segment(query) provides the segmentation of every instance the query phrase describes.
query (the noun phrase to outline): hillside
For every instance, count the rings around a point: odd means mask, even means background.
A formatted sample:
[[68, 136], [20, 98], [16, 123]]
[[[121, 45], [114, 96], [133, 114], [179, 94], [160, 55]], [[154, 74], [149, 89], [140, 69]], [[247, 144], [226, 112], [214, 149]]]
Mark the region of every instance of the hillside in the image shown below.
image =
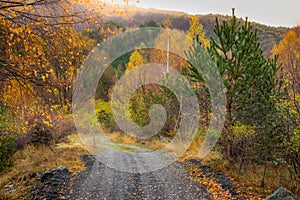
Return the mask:
[[[105, 13], [105, 20], [107, 21], [111, 20], [122, 24], [129, 27], [136, 27], [143, 23], [148, 22], [152, 20], [159, 24], [161, 24], [163, 20], [167, 19], [171, 19], [172, 23], [172, 27], [175, 28], [186, 31], [189, 27], [189, 23], [190, 15], [186, 13], [182, 12], [171, 11], [155, 9], [151, 8], [151, 9], [140, 8], [135, 6], [117, 6], [107, 3], [101, 3], [97, 2], [90, 5], [93, 9], [97, 8], [103, 13]], [[286, 27], [273, 27], [253, 22], [254, 27], [257, 29], [261, 44], [265, 55], [269, 57], [272, 53], [273, 46], [279, 43], [283, 36], [290, 29]], [[206, 15], [198, 15], [201, 22], [206, 32], [207, 38], [214, 37], [214, 33], [213, 31], [215, 24], [215, 18], [218, 17], [221, 21], [230, 19], [230, 16], [212, 14]], [[240, 18], [243, 23], [244, 20]]]

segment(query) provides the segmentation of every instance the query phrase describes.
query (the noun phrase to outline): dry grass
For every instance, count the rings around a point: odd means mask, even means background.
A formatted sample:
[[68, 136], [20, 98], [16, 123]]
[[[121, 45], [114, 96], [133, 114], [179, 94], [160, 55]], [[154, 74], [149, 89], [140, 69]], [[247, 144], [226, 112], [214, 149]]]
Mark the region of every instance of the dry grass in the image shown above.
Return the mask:
[[125, 134], [118, 132], [115, 132], [107, 134], [108, 138], [109, 136], [110, 141], [116, 143], [120, 143], [132, 145], [135, 145], [139, 143], [137, 138], [127, 134]]
[[[0, 173], [0, 199], [25, 199], [28, 190], [36, 180], [32, 178], [36, 172], [41, 172], [53, 169], [59, 166], [66, 166], [70, 171], [75, 172], [84, 170], [84, 166], [80, 158], [81, 155], [88, 154], [88, 152], [81, 143], [81, 141], [78, 135], [70, 135], [66, 140], [52, 147], [44, 146], [35, 147], [33, 146], [28, 146], [23, 150], [16, 153], [13, 157], [14, 163], [13, 167], [7, 169]], [[230, 166], [228, 162], [226, 162], [218, 152], [212, 152], [201, 161], [203, 164], [208, 165], [220, 171], [233, 179], [238, 188], [238, 190], [242, 195], [247, 196], [251, 199], [261, 199], [272, 193], [276, 189], [283, 186], [293, 191], [297, 183], [290, 182], [287, 178], [287, 171], [283, 168], [269, 168], [266, 175], [265, 186], [263, 189], [261, 186], [261, 182], [263, 175], [263, 168], [256, 166], [248, 166], [247, 171], [240, 174], [235, 170], [239, 167]], [[115, 133], [106, 134], [112, 142], [139, 146], [154, 150], [158, 150], [162, 148], [166, 145], [166, 142], [154, 139], [148, 139], [142, 140], [126, 134], [115, 132]], [[181, 161], [192, 159], [198, 159], [198, 156], [201, 145], [201, 139], [195, 139], [188, 149], [179, 159]], [[2, 188], [3, 186], [10, 182], [14, 184], [15, 193], [11, 193]], [[218, 185], [213, 182], [208, 181], [206, 185], [218, 189]], [[296, 195], [300, 196], [299, 192], [296, 191]], [[179, 145], [173, 148], [181, 148]], [[131, 149], [124, 149], [127, 151], [131, 151]], [[205, 177], [201, 182], [206, 180]]]
[[184, 161], [192, 159], [196, 159], [200, 160], [202, 164], [206, 164], [205, 165], [209, 163], [213, 160], [220, 159], [222, 158], [222, 156], [219, 152], [213, 151], [208, 154], [205, 158], [201, 159], [199, 159], [199, 153], [201, 148], [202, 142], [202, 140], [200, 139], [195, 139], [191, 144], [185, 153], [182, 154], [179, 158], [180, 161]]
[[263, 188], [261, 184], [263, 177], [264, 171], [264, 167], [255, 165], [248, 165], [246, 170], [238, 174], [238, 165], [230, 165], [226, 160], [220, 159], [216, 159], [208, 162], [207, 164], [225, 174], [233, 180], [237, 186], [241, 195], [247, 196], [251, 199], [264, 199], [268, 196], [272, 194], [275, 190], [281, 187], [285, 187], [293, 192], [298, 196], [300, 195], [299, 190], [299, 184], [295, 181], [291, 181], [287, 178], [289, 173], [285, 167], [267, 167], [266, 174]]
[[[26, 192], [32, 185], [35, 181], [34, 174], [37, 172], [42, 172], [47, 170], [51, 170], [59, 166], [64, 166], [68, 168], [71, 172], [81, 171], [85, 169], [84, 165], [80, 159], [81, 154], [88, 154], [87, 150], [83, 147], [77, 135], [71, 135], [63, 142], [51, 147], [45, 146], [40, 146], [36, 147], [32, 146], [28, 146], [23, 150], [16, 152], [13, 158], [14, 163], [12, 167], [5, 170], [1, 172], [0, 185], [0, 197], [3, 197], [5, 199], [22, 199], [26, 197]], [[3, 189], [3, 186], [9, 182], [14, 184], [15, 193]]]
[[165, 145], [165, 143], [161, 141], [154, 139], [139, 139], [133, 136], [126, 134], [118, 132], [114, 132], [106, 135], [110, 140], [112, 142], [138, 146], [146, 148], [153, 150], [158, 150], [164, 147]]
[[[139, 139], [133, 136], [126, 134], [125, 134], [118, 132], [113, 132], [115, 133], [110, 133], [106, 135], [110, 140], [112, 142], [138, 146], [147, 148], [153, 150], [159, 150], [165, 147], [167, 143], [166, 141], [162, 141], [157, 139]], [[178, 142], [173, 145], [169, 145], [167, 150], [166, 151], [171, 154], [174, 152], [180, 152], [181, 149], [187, 149], [179, 158], [180, 161], [183, 161], [191, 159], [199, 159], [199, 157], [198, 157], [202, 142], [201, 139], [195, 139], [191, 144], [189, 147], [185, 146], [185, 145]], [[203, 164], [209, 163], [211, 160], [218, 159], [222, 158], [221, 154], [215, 151], [213, 151], [207, 155], [204, 159], [200, 159]]]
[[284, 167], [276, 167], [278, 168], [271, 167], [267, 168], [266, 173], [264, 189], [263, 187], [262, 189], [261, 182], [263, 178], [264, 171], [264, 167], [255, 165], [247, 166], [247, 170], [242, 172], [243, 173], [238, 173], [239, 166], [235, 165], [233, 166], [227, 162], [219, 152], [213, 151], [206, 156], [205, 158], [201, 159], [198, 156], [202, 142], [201, 139], [195, 139], [192, 143], [188, 149], [184, 154], [180, 156], [179, 160], [183, 161], [191, 159], [196, 159], [201, 161], [202, 164], [210, 166], [215, 169], [220, 171], [229, 177], [234, 181], [238, 188], [238, 192], [242, 195], [250, 197], [247, 199], [264, 199], [274, 191], [280, 187], [285, 187], [300, 196], [300, 184], [289, 180], [288, 178], [288, 170]]

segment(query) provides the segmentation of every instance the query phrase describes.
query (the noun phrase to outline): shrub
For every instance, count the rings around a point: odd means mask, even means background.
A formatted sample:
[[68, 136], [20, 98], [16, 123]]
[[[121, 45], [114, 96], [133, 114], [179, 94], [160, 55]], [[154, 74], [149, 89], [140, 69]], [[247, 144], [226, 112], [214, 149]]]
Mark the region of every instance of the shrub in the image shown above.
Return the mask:
[[55, 113], [50, 113], [44, 114], [38, 113], [31, 116], [27, 116], [25, 122], [25, 128], [23, 129], [24, 133], [18, 136], [15, 141], [15, 149], [18, 150], [24, 149], [25, 145], [33, 145], [37, 146], [41, 144], [45, 145], [49, 145], [60, 142], [66, 138], [69, 135], [76, 133], [76, 128], [73, 120], [73, 116], [71, 115]]
[[30, 143], [32, 143], [34, 145], [39, 145], [41, 144], [50, 145], [50, 143], [53, 139], [53, 137], [51, 133], [50, 127], [41, 122], [37, 122], [28, 132], [27, 134], [29, 135], [30, 139]]
[[105, 102], [101, 100], [97, 100], [95, 104], [96, 107], [97, 119], [99, 123], [107, 128], [112, 129], [110, 130], [115, 130], [117, 129], [117, 125], [115, 124], [111, 109], [110, 102]]
[[6, 167], [10, 166], [12, 163], [10, 159], [10, 158], [14, 152], [14, 138], [3, 134], [3, 136], [1, 132], [0, 139], [0, 171], [1, 171]]
[[27, 116], [25, 119], [25, 128], [23, 129], [24, 133], [16, 138], [15, 145], [15, 149], [19, 150], [23, 149], [26, 145], [32, 145], [30, 144], [37, 146], [41, 144], [50, 145], [51, 141], [53, 140], [53, 136], [52, 134], [53, 130], [52, 125], [52, 118], [51, 120], [49, 116], [46, 117], [41, 114], [37, 113], [32, 116]]
[[75, 124], [73, 120], [73, 116], [72, 115], [68, 115], [60, 116], [62, 115], [58, 115], [54, 117], [53, 118], [53, 125], [51, 129], [51, 134], [55, 142], [61, 142], [65, 137], [74, 133], [76, 133], [76, 129]]
[[4, 105], [0, 103], [0, 171], [1, 171], [6, 167], [11, 165], [12, 163], [10, 159], [15, 150], [14, 147], [14, 140], [12, 132], [10, 126], [9, 122], [8, 124], [9, 116], [8, 111]]

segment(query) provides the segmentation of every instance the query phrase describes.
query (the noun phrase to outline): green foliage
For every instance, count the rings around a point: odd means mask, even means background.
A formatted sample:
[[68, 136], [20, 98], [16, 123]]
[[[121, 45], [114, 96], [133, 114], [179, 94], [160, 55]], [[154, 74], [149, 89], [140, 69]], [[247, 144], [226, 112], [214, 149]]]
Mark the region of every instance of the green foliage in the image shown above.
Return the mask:
[[286, 163], [291, 174], [291, 178], [294, 180], [300, 180], [300, 134], [300, 116], [297, 110], [296, 104], [287, 97], [289, 96], [284, 96], [287, 98], [283, 98], [277, 101], [275, 105], [276, 109], [276, 115], [274, 115], [274, 120], [277, 125], [277, 129], [279, 129], [281, 134], [278, 134], [279, 139], [281, 142], [279, 146], [277, 147], [278, 151], [276, 157], [281, 159], [282, 161]]
[[215, 61], [223, 78], [226, 92], [227, 125], [228, 129], [224, 131], [223, 138], [223, 143], [226, 147], [226, 154], [229, 159], [235, 160], [237, 157], [235, 156], [240, 148], [244, 149], [248, 147], [241, 147], [242, 143], [237, 143], [229, 138], [235, 138], [236, 134], [229, 128], [235, 126], [238, 121], [246, 125], [260, 127], [265, 127], [261, 129], [256, 128], [259, 139], [255, 141], [260, 147], [261, 159], [269, 160], [274, 152], [269, 150], [281, 141], [275, 136], [278, 132], [276, 124], [272, 123], [272, 117], [275, 111], [274, 103], [270, 97], [281, 94], [275, 92], [276, 87], [280, 85], [280, 79], [276, 75], [279, 69], [277, 62], [277, 58], [273, 59], [266, 59], [263, 54], [256, 31], [248, 21], [242, 24], [233, 16], [231, 20], [220, 25], [217, 19], [216, 22], [215, 32], [217, 39], [211, 39], [211, 48], [209, 48], [209, 53]]
[[113, 62], [111, 65], [115, 68], [118, 69], [119, 72], [124, 72], [127, 64], [129, 62], [129, 58], [130, 58], [132, 52], [129, 52], [119, 57], [114, 61]]
[[228, 118], [230, 124], [231, 123], [236, 120], [240, 120], [248, 124], [254, 123], [261, 120], [263, 116], [261, 114], [266, 115], [267, 109], [271, 109], [269, 103], [269, 98], [272, 94], [272, 91], [278, 83], [276, 75], [278, 70], [277, 59], [266, 59], [263, 54], [256, 31], [255, 31], [250, 23], [246, 21], [242, 26], [233, 15], [231, 22], [224, 22], [221, 26], [217, 20], [216, 22], [215, 32], [218, 39], [211, 39], [211, 48], [209, 49], [209, 53], [215, 61], [223, 78], [226, 89]]
[[[222, 77], [226, 93], [226, 109], [227, 113], [225, 129], [224, 129], [220, 143], [224, 148], [227, 158], [231, 161], [241, 161], [239, 154], [241, 154], [244, 160], [246, 151], [250, 145], [254, 152], [253, 143], [245, 143], [250, 138], [255, 138], [254, 134], [248, 134], [248, 126], [255, 131], [257, 139], [255, 141], [260, 146], [259, 151], [263, 154], [260, 159], [270, 160], [274, 151], [269, 151], [272, 146], [273, 150], [280, 142], [278, 135], [280, 131], [272, 116], [276, 113], [274, 97], [280, 99], [281, 93], [280, 87], [282, 83], [281, 77], [278, 77], [280, 67], [277, 63], [277, 56], [273, 59], [267, 59], [263, 54], [256, 31], [247, 20], [243, 24], [233, 15], [230, 21], [223, 21], [221, 25], [218, 18], [216, 18], [216, 25], [214, 30], [216, 37], [211, 39], [208, 51], [211, 57], [215, 62]], [[190, 65], [187, 70], [188, 74], [193, 81], [200, 82], [204, 82], [196, 67], [200, 65], [199, 60], [194, 53], [198, 51], [194, 50], [203, 45], [201, 41], [196, 41], [187, 54]]]
[[153, 84], [150, 84], [145, 86], [138, 88], [132, 96], [130, 103], [130, 115], [133, 121], [141, 126], [145, 126], [150, 123], [149, 112], [152, 105], [157, 104], [162, 105], [166, 110], [167, 114], [167, 118], [164, 126], [161, 132], [157, 134], [157, 136], [161, 135], [166, 136], [171, 136], [176, 129], [179, 122], [178, 116], [179, 112], [179, 103], [174, 93], [166, 87]]
[[4, 105], [0, 104], [0, 171], [4, 169], [6, 167], [10, 166], [12, 163], [10, 159], [15, 150], [14, 147], [14, 138], [11, 132], [11, 129], [9, 125], [8, 120], [9, 116], [7, 110]]
[[149, 21], [139, 25], [139, 28], [150, 27], [159, 27], [159, 25], [153, 20], [151, 20]]
[[4, 169], [6, 167], [11, 166], [12, 162], [11, 162], [10, 158], [12, 155], [14, 151], [14, 138], [10, 137], [11, 136], [6, 136], [1, 134], [0, 137], [0, 171]]
[[115, 68], [111, 66], [104, 71], [100, 79], [97, 87], [96, 96], [97, 99], [108, 100], [109, 100], [109, 96], [110, 88], [114, 85], [119, 73], [122, 73], [122, 70], [118, 70]]
[[108, 21], [104, 24], [110, 28], [110, 30], [120, 30], [125, 31], [126, 29], [126, 27], [121, 23], [116, 22], [112, 20], [110, 20]]
[[[231, 164], [235, 163], [239, 164], [238, 172], [241, 173], [251, 163], [256, 165], [284, 167], [290, 171], [288, 179], [293, 183], [299, 182], [300, 178], [300, 139], [299, 126], [300, 122], [299, 107], [299, 96], [296, 91], [294, 82], [288, 80], [291, 76], [287, 76], [284, 80], [282, 66], [276, 62], [278, 57], [276, 54], [273, 59], [269, 59], [264, 56], [257, 32], [249, 22], [242, 23], [233, 15], [230, 21], [222, 21], [221, 24], [217, 17], [214, 33], [215, 37], [211, 39], [210, 46], [208, 52], [215, 62], [223, 79], [226, 93], [226, 105], [227, 115], [225, 127], [219, 144]], [[197, 48], [203, 44], [197, 40], [186, 55], [190, 65], [184, 72], [190, 77], [190, 80], [199, 83], [205, 90], [205, 84], [201, 74], [199, 74], [196, 66], [201, 64], [199, 61], [200, 55], [195, 54]], [[264, 185], [266, 172], [260, 184]], [[295, 191], [299, 191], [299, 186], [295, 186]], [[289, 43], [293, 44], [294, 40]], [[286, 48], [291, 49], [288, 45]]]
[[102, 100], [96, 100], [95, 105], [96, 109], [95, 111], [97, 114], [97, 119], [99, 123], [107, 128], [112, 129], [116, 128], [116, 125], [114, 121], [111, 109], [111, 105], [110, 102], [105, 102]]

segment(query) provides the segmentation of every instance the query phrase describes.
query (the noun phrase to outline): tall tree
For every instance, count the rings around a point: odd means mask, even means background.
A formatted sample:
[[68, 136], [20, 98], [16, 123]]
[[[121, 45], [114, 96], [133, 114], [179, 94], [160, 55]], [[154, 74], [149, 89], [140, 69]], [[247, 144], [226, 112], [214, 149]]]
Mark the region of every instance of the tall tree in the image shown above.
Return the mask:
[[145, 64], [145, 62], [143, 56], [138, 52], [140, 51], [135, 50], [137, 51], [134, 51], [131, 55], [129, 59], [129, 61], [127, 65], [126, 71], [124, 72], [129, 73], [127, 72], [134, 68], [138, 67], [143, 64]]
[[[169, 66], [176, 70], [181, 71], [182, 65], [183, 67], [186, 63], [184, 59], [178, 55], [182, 54], [185, 49], [187, 49], [191, 42], [191, 40], [186, 39], [185, 36], [184, 32], [180, 31], [181, 30], [162, 29], [159, 33], [155, 39], [155, 50], [150, 51], [150, 54], [149, 59], [151, 63], [160, 63], [166, 65], [168, 64]], [[170, 50], [168, 52], [162, 49]], [[177, 41], [182, 41], [180, 42]]]
[[45, 99], [47, 103], [61, 106], [65, 106], [69, 107], [72, 98], [73, 86], [77, 72], [86, 56], [92, 49], [95, 45], [94, 41], [85, 36], [81, 33], [76, 32], [76, 30], [70, 27], [62, 27], [54, 32], [56, 33], [51, 33], [52, 39], [47, 40], [47, 45], [45, 45], [44, 50], [48, 62], [47, 69], [48, 75], [44, 77], [46, 84], [43, 89], [47, 88], [47, 94]]
[[[18, 97], [11, 101], [11, 106], [17, 108], [23, 107], [28, 102], [33, 102], [41, 97], [32, 99], [32, 95], [36, 95], [37, 89], [43, 87], [54, 85], [54, 82], [49, 83], [51, 73], [55, 70], [48, 66], [59, 68], [63, 66], [58, 66], [61, 62], [66, 62], [66, 58], [73, 65], [80, 65], [79, 60], [74, 64], [75, 59], [81, 60], [81, 51], [85, 50], [78, 47], [86, 45], [77, 40], [76, 34], [71, 26], [75, 24], [80, 24], [90, 20], [87, 12], [80, 7], [77, 3], [83, 3], [86, 1], [76, 0], [44, 0], [22, 1], [0, 1], [0, 22], [1, 26], [0, 31], [0, 84], [1, 86], [0, 93], [2, 97], [9, 97], [7, 88], [10, 87], [10, 91], [18, 91]], [[65, 34], [60, 34], [64, 28], [72, 31], [65, 31]], [[70, 80], [66, 77], [64, 81]], [[7, 101], [7, 98], [0, 101]], [[62, 41], [59, 45], [57, 41]], [[60, 62], [53, 63], [55, 60]], [[42, 92], [47, 90], [38, 90]], [[12, 103], [18, 101], [18, 104]], [[77, 47], [69, 47], [73, 45]]]
[[194, 40], [198, 38], [202, 43], [203, 47], [205, 48], [209, 47], [209, 40], [207, 40], [205, 30], [204, 31], [203, 26], [201, 23], [200, 24], [199, 17], [195, 15], [191, 17], [190, 22], [190, 26], [188, 32], [188, 36], [192, 38]]
[[[257, 35], [256, 30], [253, 30], [252, 25], [246, 20], [243, 25], [236, 18], [233, 11], [233, 15], [230, 21], [224, 21], [221, 25], [217, 17], [214, 31], [217, 38], [211, 38], [210, 46], [208, 52], [217, 65], [219, 72], [223, 78], [223, 82], [226, 90], [226, 107], [227, 115], [225, 129], [223, 132], [223, 143], [226, 149], [226, 155], [229, 160], [233, 160], [233, 148], [232, 144], [235, 137], [231, 127], [240, 122], [249, 125], [257, 125], [261, 126], [266, 120], [274, 106], [270, 96], [274, 95], [274, 90], [279, 81], [276, 75], [279, 69], [277, 62], [277, 58], [271, 59], [266, 59], [263, 54]], [[198, 45], [203, 45], [200, 41], [187, 53], [190, 63], [189, 70], [195, 72], [201, 63], [195, 63], [197, 56], [193, 54]], [[190, 74], [195, 81], [203, 81], [200, 75]]]
[[299, 97], [300, 93], [300, 26], [294, 28], [287, 33], [282, 40], [274, 49], [274, 53], [279, 55], [279, 61], [282, 62], [283, 66], [283, 71], [285, 76], [288, 80], [290, 83], [290, 94], [291, 100], [295, 102], [295, 106], [297, 107], [297, 111], [300, 115], [300, 109], [299, 100], [298, 101], [298, 106], [296, 105], [297, 103], [297, 95], [299, 99]]
[[299, 26], [292, 29], [286, 34], [282, 40], [274, 49], [274, 53], [279, 54], [279, 60], [283, 65], [283, 71], [285, 80], [287, 87], [287, 94], [285, 99], [280, 101], [277, 105], [278, 112], [282, 115], [279, 118], [285, 128], [283, 138], [282, 149], [284, 149], [283, 158], [288, 164], [288, 169], [291, 171], [292, 179], [300, 180], [300, 115], [300, 48], [300, 26]]

